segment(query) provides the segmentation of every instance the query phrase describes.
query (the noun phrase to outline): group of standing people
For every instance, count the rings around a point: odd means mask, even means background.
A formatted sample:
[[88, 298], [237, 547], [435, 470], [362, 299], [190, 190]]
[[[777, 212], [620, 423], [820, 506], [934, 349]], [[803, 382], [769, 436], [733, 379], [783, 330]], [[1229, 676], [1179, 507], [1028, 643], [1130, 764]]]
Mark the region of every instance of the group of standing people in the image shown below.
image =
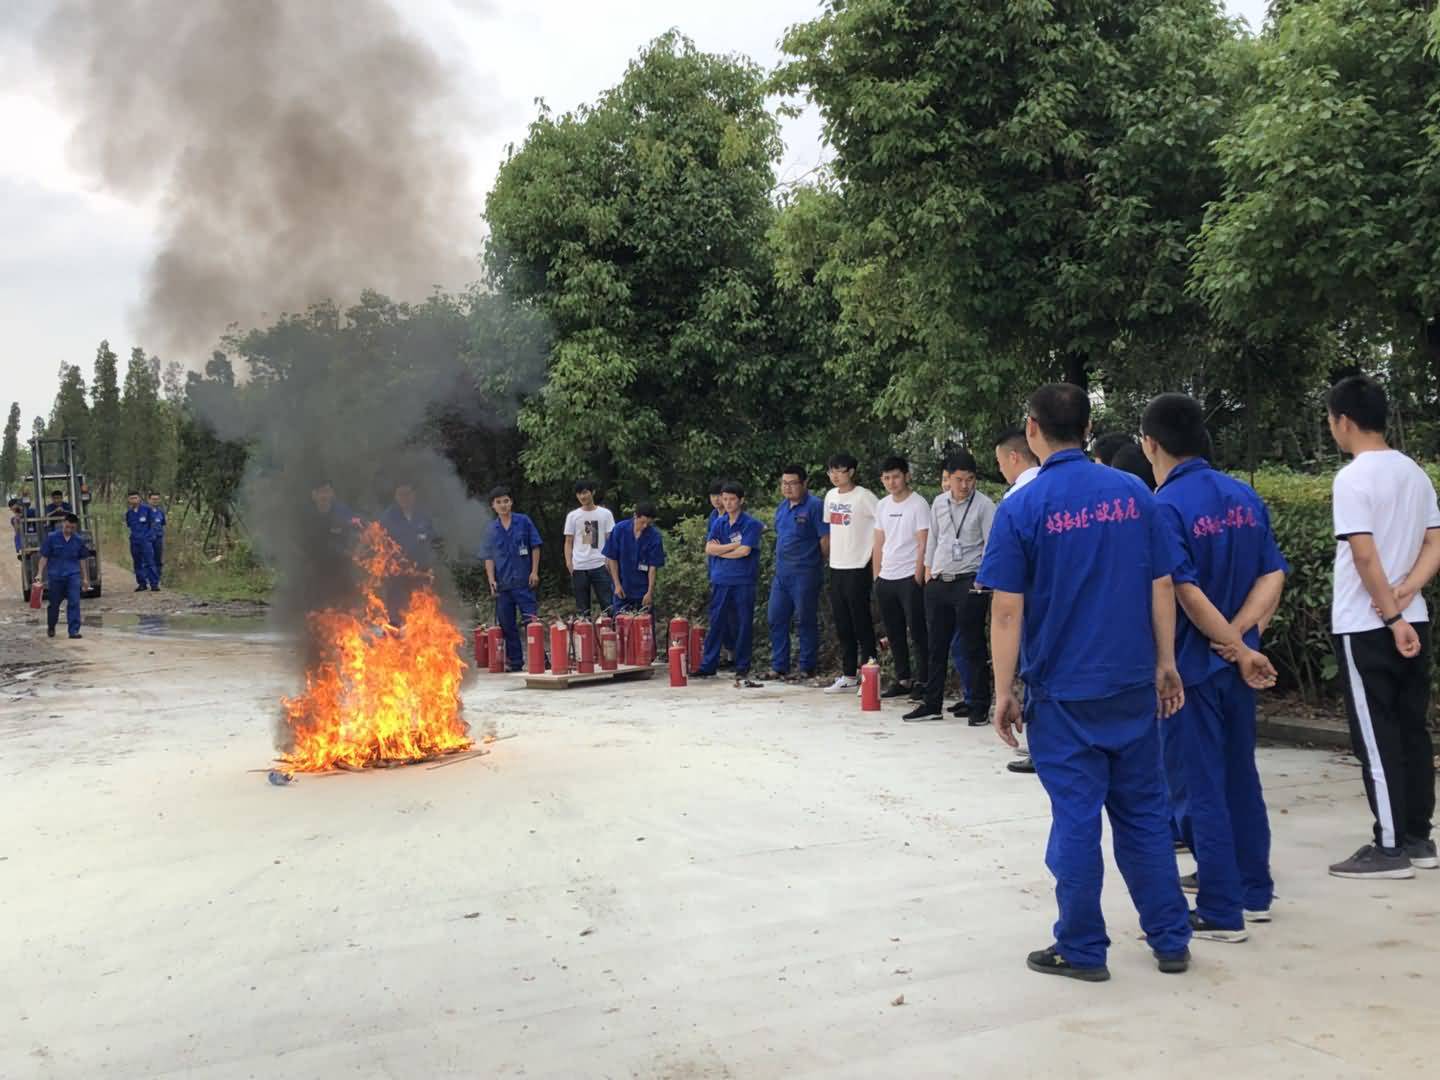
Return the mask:
[[146, 500], [139, 491], [131, 490], [127, 495], [126, 523], [133, 569], [136, 581], [136, 592], [159, 591], [163, 571], [165, 534], [167, 517], [159, 492], [150, 492]]

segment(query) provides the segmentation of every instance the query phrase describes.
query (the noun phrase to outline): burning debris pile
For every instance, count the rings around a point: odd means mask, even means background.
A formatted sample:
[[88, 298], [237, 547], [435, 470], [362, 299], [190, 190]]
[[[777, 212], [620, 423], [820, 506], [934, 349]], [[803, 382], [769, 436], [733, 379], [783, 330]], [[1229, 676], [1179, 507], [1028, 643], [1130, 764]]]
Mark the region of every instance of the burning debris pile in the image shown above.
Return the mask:
[[[464, 636], [443, 611], [430, 574], [419, 574], [379, 523], [371, 523], [360, 532], [354, 558], [360, 572], [363, 609], [358, 613], [333, 609], [314, 611], [308, 617], [313, 659], [305, 675], [305, 693], [282, 701], [291, 741], [280, 761], [288, 770], [311, 771], [411, 763], [470, 749], [469, 725], [462, 719], [459, 691], [465, 667], [460, 651]], [[400, 612], [390, 612], [383, 597], [394, 593], [392, 582], [413, 584]]]

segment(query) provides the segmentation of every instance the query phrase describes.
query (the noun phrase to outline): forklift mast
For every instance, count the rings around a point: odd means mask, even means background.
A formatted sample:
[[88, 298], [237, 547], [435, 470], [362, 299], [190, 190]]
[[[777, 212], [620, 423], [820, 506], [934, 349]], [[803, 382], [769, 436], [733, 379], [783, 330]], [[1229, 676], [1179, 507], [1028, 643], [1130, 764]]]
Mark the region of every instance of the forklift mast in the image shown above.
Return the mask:
[[79, 518], [78, 534], [85, 540], [89, 553], [89, 597], [101, 596], [100, 563], [91, 506], [92, 496], [84, 475], [80, 470], [76, 440], [70, 437], [54, 438], [39, 437], [30, 440], [33, 468], [32, 474], [24, 479], [32, 485], [32, 502], [24, 518], [20, 553], [22, 597], [28, 598], [30, 588], [38, 573], [40, 544], [50, 529], [59, 527], [59, 522], [48, 516], [50, 493], [58, 489], [70, 511]]

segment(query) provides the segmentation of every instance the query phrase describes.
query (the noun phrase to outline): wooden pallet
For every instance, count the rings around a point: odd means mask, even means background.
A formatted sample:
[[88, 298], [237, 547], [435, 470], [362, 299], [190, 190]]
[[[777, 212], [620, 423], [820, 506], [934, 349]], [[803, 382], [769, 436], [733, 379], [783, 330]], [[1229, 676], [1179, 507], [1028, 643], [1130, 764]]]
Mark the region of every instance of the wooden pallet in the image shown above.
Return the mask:
[[581, 674], [574, 672], [559, 675], [550, 673], [539, 675], [523, 673], [526, 688], [551, 689], [564, 689], [574, 685], [628, 678], [651, 678], [657, 668], [651, 665], [621, 665], [614, 671], [597, 670], [590, 674]]

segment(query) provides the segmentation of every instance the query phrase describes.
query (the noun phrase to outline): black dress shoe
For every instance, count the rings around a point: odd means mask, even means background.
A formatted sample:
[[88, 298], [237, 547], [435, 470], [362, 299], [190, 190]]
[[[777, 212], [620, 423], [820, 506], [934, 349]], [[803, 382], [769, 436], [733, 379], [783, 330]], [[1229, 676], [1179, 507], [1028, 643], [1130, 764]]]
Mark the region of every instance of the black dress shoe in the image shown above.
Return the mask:
[[1006, 765], [1007, 770], [1016, 773], [1021, 773], [1034, 774], [1036, 769], [1032, 759], [1029, 755], [1011, 761]]
[[148, 586], [144, 585], [138, 585], [134, 591], [137, 592], [141, 592], [148, 591]]
[[56, 635], [56, 628], [53, 626], [47, 626], [47, 636], [53, 639]]
[[712, 679], [717, 677], [717, 671], [707, 671], [698, 669], [689, 673], [691, 678]]
[[68, 635], [70, 639], [82, 639], [82, 634], [78, 632], [76, 633], [72, 633]]
[[959, 717], [967, 716], [970, 711], [970, 707], [968, 703], [962, 699], [950, 707], [949, 712], [953, 715]]
[[908, 696], [912, 689], [910, 684], [895, 682], [881, 692], [880, 697], [883, 699], [891, 699]]
[[937, 706], [932, 706], [922, 703], [915, 708], [903, 715], [902, 719], [907, 722], [924, 721], [936, 721], [944, 719], [943, 711]]

